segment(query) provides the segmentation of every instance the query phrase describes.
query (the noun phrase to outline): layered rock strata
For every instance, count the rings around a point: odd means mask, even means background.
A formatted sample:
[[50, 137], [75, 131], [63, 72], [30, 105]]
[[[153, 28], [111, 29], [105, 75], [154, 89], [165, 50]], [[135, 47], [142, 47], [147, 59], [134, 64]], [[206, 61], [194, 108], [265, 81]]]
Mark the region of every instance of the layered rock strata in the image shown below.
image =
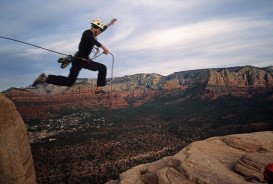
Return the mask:
[[124, 184], [179, 184], [202, 183], [218, 184], [219, 183], [225, 184], [236, 183], [240, 184], [247, 183], [264, 183], [263, 174], [262, 174], [266, 165], [273, 162], [273, 134], [272, 130], [267, 132], [261, 132], [246, 134], [238, 134], [221, 137], [215, 137], [200, 141], [195, 142], [186, 147], [173, 156], [164, 158], [155, 162], [136, 166], [120, 175], [119, 180], [111, 181], [111, 183]]
[[[239, 67], [215, 69], [207, 69], [187, 71], [177, 72], [167, 76], [163, 76], [158, 74], [139, 74], [114, 78], [111, 82], [111, 86], [107, 85], [104, 89], [110, 93], [108, 95], [96, 96], [94, 91], [96, 84], [96, 79], [82, 80], [69, 88], [50, 85], [40, 86], [36, 88], [28, 88], [22, 89], [12, 88], [2, 93], [14, 102], [18, 110], [24, 119], [29, 119], [52, 116], [57, 111], [63, 108], [77, 108], [81, 107], [98, 108], [110, 108], [114, 109], [121, 108], [125, 108], [131, 106], [139, 106], [146, 102], [151, 101], [157, 97], [173, 91], [184, 91], [194, 89], [199, 89], [188, 92], [191, 97], [194, 96], [205, 98], [215, 99], [221, 96], [231, 95], [250, 98], [254, 95], [260, 95], [273, 100], [273, 72], [272, 67], [261, 68], [250, 66], [243, 67]], [[107, 84], [110, 84], [109, 79]]]

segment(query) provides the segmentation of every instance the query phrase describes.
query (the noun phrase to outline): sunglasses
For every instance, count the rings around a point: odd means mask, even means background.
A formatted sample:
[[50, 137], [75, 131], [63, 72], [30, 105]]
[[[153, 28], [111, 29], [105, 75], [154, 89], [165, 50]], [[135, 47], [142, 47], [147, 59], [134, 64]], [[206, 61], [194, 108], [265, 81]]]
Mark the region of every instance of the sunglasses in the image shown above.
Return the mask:
[[98, 26], [93, 24], [92, 27], [95, 29], [100, 29], [102, 32], [102, 29]]

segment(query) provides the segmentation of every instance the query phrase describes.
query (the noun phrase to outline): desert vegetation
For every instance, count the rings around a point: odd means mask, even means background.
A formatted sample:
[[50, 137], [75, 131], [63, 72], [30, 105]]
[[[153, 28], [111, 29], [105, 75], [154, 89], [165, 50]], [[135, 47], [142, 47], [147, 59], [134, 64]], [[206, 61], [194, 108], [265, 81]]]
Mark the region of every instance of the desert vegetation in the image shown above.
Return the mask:
[[[34, 134], [36, 130], [49, 132], [43, 138], [35, 140], [31, 145], [34, 160], [38, 183], [104, 183], [111, 179], [116, 179], [120, 173], [136, 165], [154, 161], [166, 156], [173, 155], [191, 142], [214, 136], [218, 136], [230, 134], [268, 130], [272, 130], [273, 108], [273, 101], [259, 97], [255, 97], [251, 99], [235, 97], [223, 97], [216, 100], [202, 99], [183, 99], [183, 93], [175, 92], [163, 96], [151, 102], [138, 107], [132, 107], [124, 109], [111, 110], [103, 109], [85, 109], [85, 108], [74, 110], [64, 109], [59, 113], [59, 118], [28, 121], [28, 128]], [[55, 131], [54, 135], [49, 133]]]

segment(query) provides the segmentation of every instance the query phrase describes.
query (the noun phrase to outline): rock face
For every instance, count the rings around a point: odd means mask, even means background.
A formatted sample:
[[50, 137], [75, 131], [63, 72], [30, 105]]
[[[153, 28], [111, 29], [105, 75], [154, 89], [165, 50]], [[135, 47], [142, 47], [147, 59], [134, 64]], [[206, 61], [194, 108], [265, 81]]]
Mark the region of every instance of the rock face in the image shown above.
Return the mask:
[[32, 184], [36, 183], [36, 179], [33, 162], [30, 146], [28, 142], [27, 134], [25, 125], [20, 115], [16, 110], [16, 108], [13, 103], [4, 96], [5, 95], [0, 94], [0, 184]]
[[[129, 106], [138, 106], [159, 96], [172, 91], [184, 91], [194, 89], [198, 89], [196, 93], [189, 92], [191, 96], [214, 99], [226, 95], [249, 97], [256, 95], [262, 95], [273, 99], [273, 71], [272, 67], [260, 68], [248, 66], [240, 67], [214, 69], [208, 69], [187, 71], [177, 72], [167, 76], [163, 76], [158, 74], [139, 74], [114, 78], [111, 84], [105, 87], [107, 91], [111, 91], [111, 95], [96, 96], [94, 91], [96, 84], [96, 79], [82, 80], [73, 86], [69, 88], [50, 85], [41, 86], [37, 88], [29, 88], [21, 89], [11, 88], [3, 93], [14, 102], [18, 110], [24, 119], [30, 119], [40, 117], [53, 115], [58, 110], [62, 108], [76, 108], [81, 107], [102, 108], [125, 108]], [[108, 84], [111, 82], [108, 79]]]
[[258, 183], [264, 183], [263, 176], [263, 172], [266, 165], [273, 162], [273, 134], [272, 130], [267, 132], [261, 132], [246, 134], [238, 134], [221, 137], [215, 137], [193, 143], [183, 149], [172, 157], [166, 157], [153, 163], [143, 164], [135, 167], [121, 174], [119, 180], [114, 181], [119, 184], [131, 184], [135, 183], [140, 184], [175, 184], [206, 183], [225, 184], [236, 183], [240, 184], [253, 182]]
[[[221, 69], [217, 71], [213, 70], [210, 70], [210, 77], [208, 81], [208, 84], [206, 88], [208, 94], [209, 94], [213, 97], [217, 97], [223, 95], [248, 96], [246, 97], [251, 96], [258, 93], [267, 93], [272, 90], [273, 82], [273, 77], [271, 72], [269, 72], [269, 67], [264, 69], [259, 68], [250, 66], [246, 66], [238, 70]], [[272, 96], [272, 91], [271, 94]]]

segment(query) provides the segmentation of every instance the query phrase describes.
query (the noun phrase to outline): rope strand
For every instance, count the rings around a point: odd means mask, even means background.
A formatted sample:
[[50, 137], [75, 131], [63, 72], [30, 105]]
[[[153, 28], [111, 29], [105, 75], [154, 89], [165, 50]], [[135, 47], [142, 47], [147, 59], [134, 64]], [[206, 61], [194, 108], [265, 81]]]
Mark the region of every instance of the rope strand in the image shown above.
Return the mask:
[[26, 42], [11, 38], [2, 36], [0, 36], [0, 38], [13, 41], [21, 43], [32, 46], [38, 48], [51, 52], [62, 55], [66, 56], [70, 56], [69, 55], [59, 52], [49, 49], [36, 45]]

